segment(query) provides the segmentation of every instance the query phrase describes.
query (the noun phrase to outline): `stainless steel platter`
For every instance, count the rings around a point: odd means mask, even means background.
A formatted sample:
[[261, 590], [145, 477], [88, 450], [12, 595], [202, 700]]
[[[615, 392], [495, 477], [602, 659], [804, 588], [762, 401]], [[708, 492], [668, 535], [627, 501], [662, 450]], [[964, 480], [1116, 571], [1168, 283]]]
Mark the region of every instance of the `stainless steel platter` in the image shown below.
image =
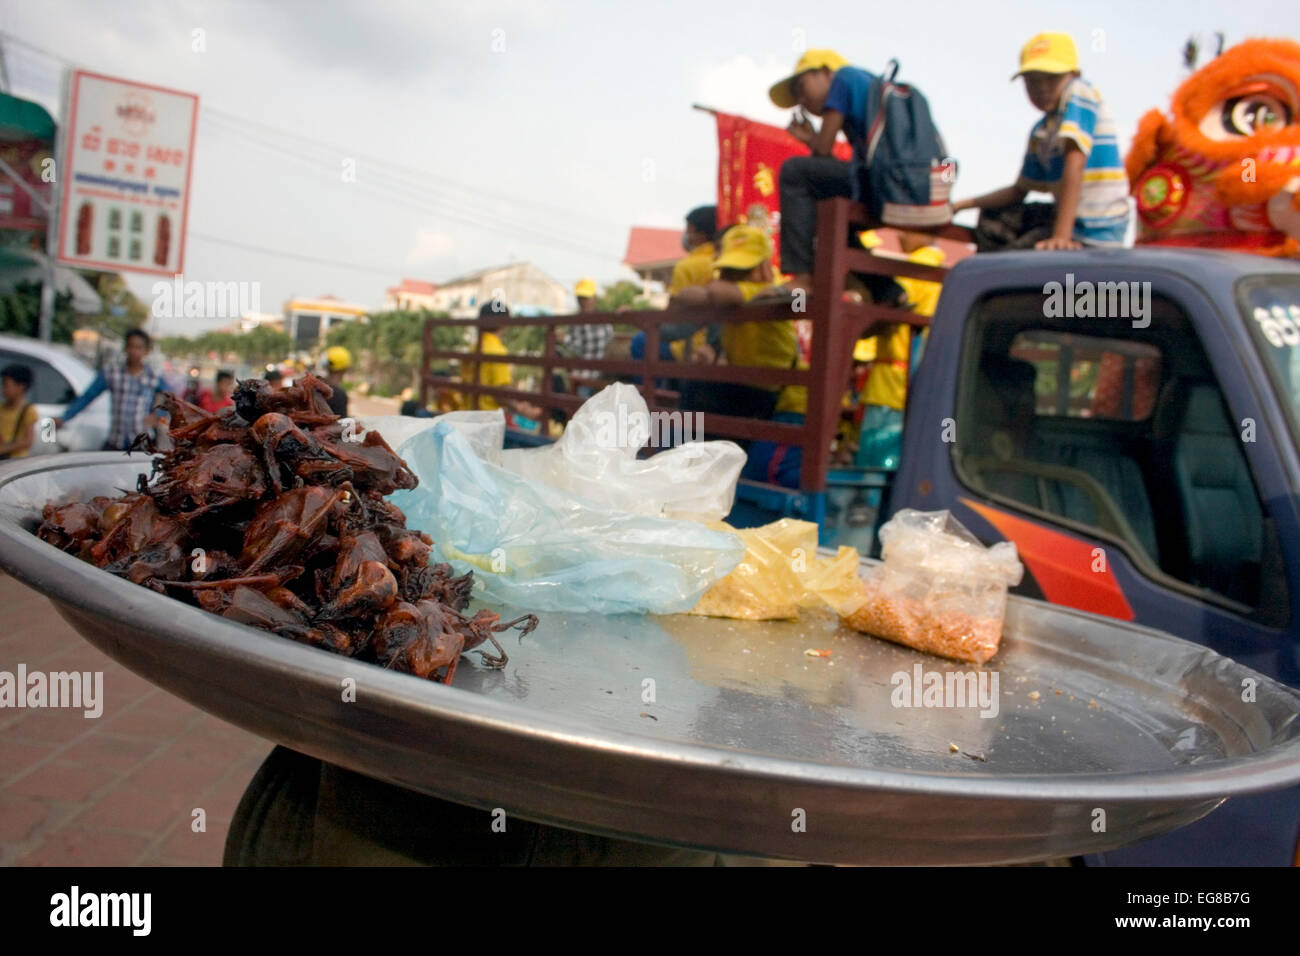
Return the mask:
[[[287, 746], [382, 780], [454, 801], [604, 835], [747, 855], [820, 862], [937, 864], [1029, 861], [1103, 851], [1193, 822], [1228, 797], [1300, 783], [1300, 694], [1213, 652], [1157, 631], [1013, 597], [1002, 650], [983, 670], [998, 706], [905, 706], [902, 680], [973, 669], [839, 629], [831, 615], [807, 614], [798, 622], [757, 623], [696, 618], [543, 614], [540, 628], [520, 642], [507, 640], [510, 664], [496, 672], [465, 658], [449, 688], [314, 649], [229, 622], [122, 580], [50, 547], [32, 535], [44, 502], [133, 488], [149, 459], [96, 452], [43, 458], [0, 466], [0, 567], [49, 597], [86, 639], [145, 678], [221, 718]], [[1243, 681], [1254, 681], [1254, 700], [1243, 699]]]

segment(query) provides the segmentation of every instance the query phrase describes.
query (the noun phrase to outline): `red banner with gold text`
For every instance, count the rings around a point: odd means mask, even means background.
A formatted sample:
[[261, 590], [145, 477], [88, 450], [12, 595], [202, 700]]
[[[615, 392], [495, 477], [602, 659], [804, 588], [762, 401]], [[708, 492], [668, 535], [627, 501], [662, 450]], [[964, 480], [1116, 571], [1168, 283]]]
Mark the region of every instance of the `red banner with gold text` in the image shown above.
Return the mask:
[[[720, 230], [739, 223], [759, 223], [763, 218], [775, 249], [779, 249], [780, 216], [778, 178], [781, 164], [790, 157], [809, 154], [809, 148], [783, 129], [730, 114], [715, 112], [719, 145], [717, 221]], [[842, 140], [836, 143], [833, 154], [836, 158], [847, 161], [853, 156], [850, 145]], [[779, 252], [774, 258], [774, 265], [779, 268]]]

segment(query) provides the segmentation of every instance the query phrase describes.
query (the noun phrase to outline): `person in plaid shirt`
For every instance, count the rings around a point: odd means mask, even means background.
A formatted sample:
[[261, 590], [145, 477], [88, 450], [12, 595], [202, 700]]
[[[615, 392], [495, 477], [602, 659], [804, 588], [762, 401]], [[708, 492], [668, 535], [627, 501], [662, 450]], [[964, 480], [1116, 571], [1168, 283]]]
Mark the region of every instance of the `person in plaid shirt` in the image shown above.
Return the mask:
[[[606, 349], [615, 332], [611, 323], [566, 326], [562, 348], [563, 354], [574, 358], [596, 360], [604, 359]], [[592, 279], [583, 279], [577, 284], [575, 291], [580, 315], [596, 311], [596, 285]], [[592, 379], [600, 377], [601, 373], [590, 369], [576, 369], [569, 372], [573, 379]]]
[[57, 427], [69, 421], [91, 404], [106, 389], [111, 395], [110, 431], [104, 450], [127, 450], [138, 434], [165, 420], [165, 415], [153, 411], [154, 399], [167, 388], [160, 373], [144, 362], [152, 347], [150, 336], [141, 329], [132, 329], [126, 333], [124, 345], [125, 359], [101, 369], [88, 389], [68, 406], [63, 416], [54, 420]]

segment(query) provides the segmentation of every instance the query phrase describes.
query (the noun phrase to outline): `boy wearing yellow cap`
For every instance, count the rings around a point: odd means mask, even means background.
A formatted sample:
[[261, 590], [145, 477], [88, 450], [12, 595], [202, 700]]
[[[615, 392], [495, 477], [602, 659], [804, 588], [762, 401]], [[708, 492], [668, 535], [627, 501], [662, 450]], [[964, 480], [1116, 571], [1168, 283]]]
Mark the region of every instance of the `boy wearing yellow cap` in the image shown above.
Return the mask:
[[[675, 298], [682, 305], [738, 306], [750, 302], [773, 286], [772, 242], [764, 231], [755, 227], [737, 225], [726, 231], [721, 240], [721, 251], [713, 263], [718, 276], [706, 286], [682, 289]], [[802, 424], [807, 406], [807, 389], [802, 386], [759, 387], [727, 383], [698, 383], [699, 387], [683, 391], [683, 406], [697, 411]], [[728, 365], [785, 369], [808, 368], [801, 358], [793, 320], [724, 323], [721, 332], [722, 357]], [[800, 449], [758, 441], [748, 450], [749, 458], [743, 476], [793, 486], [798, 486]], [[718, 359], [710, 345], [702, 345], [692, 356], [695, 361], [711, 362]]]
[[[1040, 33], [1022, 48], [1019, 70], [1012, 79], [1023, 77], [1029, 100], [1045, 114], [1032, 129], [1021, 172], [1014, 185], [952, 205], [954, 212], [973, 208], [982, 210], [976, 238], [980, 252], [1012, 248], [1069, 249], [1085, 246], [1122, 247], [1128, 223], [1128, 183], [1118, 146], [1114, 121], [1097, 90], [1081, 78], [1075, 43], [1067, 33]], [[1024, 203], [1029, 191], [1051, 192], [1056, 203]]]
[[[852, 196], [852, 165], [830, 155], [841, 130], [860, 157], [866, 150], [866, 130], [863, 124], [867, 104], [878, 78], [860, 68], [849, 66], [846, 60], [833, 50], [815, 49], [806, 51], [797, 62], [793, 73], [770, 87], [769, 97], [780, 109], [799, 108], [787, 131], [810, 147], [812, 155], [788, 158], [781, 166], [779, 177], [781, 220], [781, 268], [792, 276], [788, 287], [809, 289], [812, 275], [817, 202], [827, 198]], [[821, 117], [820, 127], [815, 129], [806, 114]]]

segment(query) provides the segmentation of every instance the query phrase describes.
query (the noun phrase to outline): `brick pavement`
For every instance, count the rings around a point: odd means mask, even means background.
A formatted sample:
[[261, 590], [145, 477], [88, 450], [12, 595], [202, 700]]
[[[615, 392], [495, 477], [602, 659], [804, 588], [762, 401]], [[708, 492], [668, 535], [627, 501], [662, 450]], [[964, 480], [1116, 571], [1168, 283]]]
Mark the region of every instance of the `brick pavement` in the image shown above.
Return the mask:
[[[86, 642], [60, 617], [46, 598], [9, 577], [0, 574], [0, 670], [15, 673], [20, 662], [30, 671], [102, 671], [104, 706], [100, 718], [86, 718], [81, 710], [0, 708], [0, 865], [219, 865], [230, 820], [245, 787], [272, 744], [209, 715], [126, 670]], [[193, 812], [198, 807], [206, 813], [206, 830], [195, 833]]]

